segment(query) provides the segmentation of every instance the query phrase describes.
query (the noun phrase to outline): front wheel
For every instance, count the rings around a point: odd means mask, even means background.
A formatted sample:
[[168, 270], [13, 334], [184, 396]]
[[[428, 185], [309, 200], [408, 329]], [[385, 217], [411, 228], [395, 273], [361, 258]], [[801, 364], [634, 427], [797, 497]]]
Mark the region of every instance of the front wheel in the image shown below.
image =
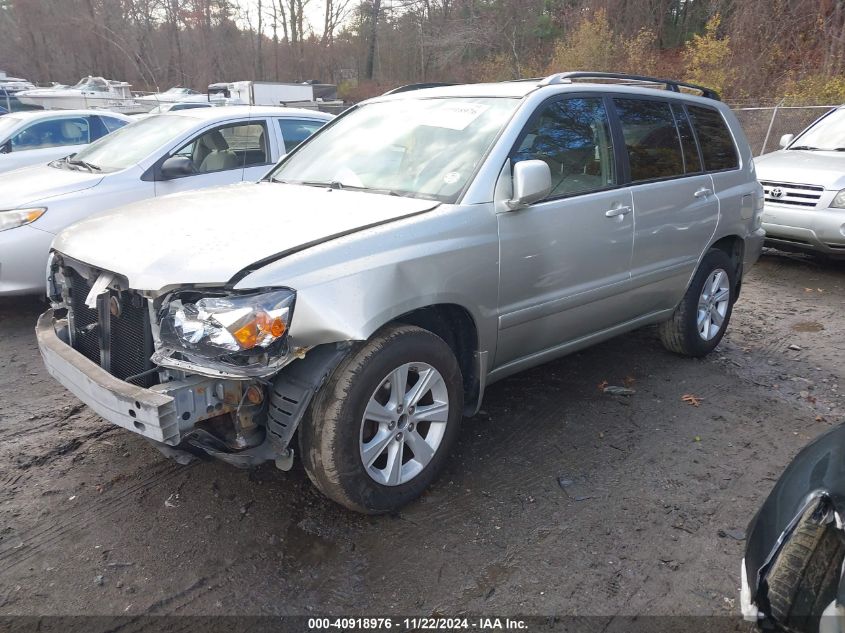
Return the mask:
[[735, 281], [736, 269], [732, 260], [723, 250], [712, 249], [705, 254], [684, 297], [669, 320], [661, 324], [658, 330], [663, 345], [669, 350], [676, 353], [696, 357], [704, 356], [713, 350], [721, 340], [727, 328], [731, 316], [736, 285]]
[[342, 362], [315, 399], [300, 430], [300, 446], [305, 469], [313, 483], [328, 497], [353, 510], [373, 514], [394, 511], [419, 496], [441, 471], [457, 436], [463, 409], [462, 375], [449, 345], [432, 333], [414, 326], [398, 325], [384, 328]]

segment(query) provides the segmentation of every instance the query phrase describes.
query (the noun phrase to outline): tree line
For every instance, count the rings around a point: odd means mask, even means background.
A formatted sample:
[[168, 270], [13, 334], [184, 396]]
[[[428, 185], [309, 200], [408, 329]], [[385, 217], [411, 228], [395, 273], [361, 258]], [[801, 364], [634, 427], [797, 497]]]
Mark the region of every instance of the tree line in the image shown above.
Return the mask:
[[0, 0], [0, 69], [43, 83], [54, 81], [69, 83], [88, 73], [130, 81], [137, 90], [155, 90], [180, 85], [202, 90], [211, 82], [247, 79], [278, 81], [320, 80], [339, 84], [343, 96], [354, 101], [405, 83], [434, 81], [463, 82], [515, 79], [574, 69], [609, 70], [653, 74], [695, 81], [717, 89], [733, 101], [787, 100], [803, 103], [845, 101], [845, 0], [101, 0]]

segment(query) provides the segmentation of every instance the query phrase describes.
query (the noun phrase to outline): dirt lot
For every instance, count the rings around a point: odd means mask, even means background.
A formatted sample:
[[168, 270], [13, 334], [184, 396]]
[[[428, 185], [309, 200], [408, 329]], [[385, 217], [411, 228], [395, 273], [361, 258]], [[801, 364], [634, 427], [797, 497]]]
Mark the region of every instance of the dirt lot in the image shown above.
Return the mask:
[[[299, 466], [287, 474], [268, 466], [248, 474], [213, 461], [183, 467], [169, 461], [141, 438], [103, 422], [52, 381], [41, 366], [32, 329], [41, 306], [33, 301], [5, 301], [0, 309], [0, 614], [479, 614], [732, 614], [738, 612], [738, 572], [746, 523], [786, 463], [809, 440], [842, 419], [845, 267], [769, 252], [749, 275], [726, 339], [712, 356], [700, 362], [664, 352], [653, 329], [646, 329], [498, 383], [488, 393], [481, 415], [465, 420], [457, 452], [447, 472], [422, 500], [395, 516], [371, 518], [348, 513], [317, 495]], [[605, 395], [597, 387], [602, 383], [634, 386], [633, 397]], [[702, 399], [698, 407], [681, 400], [687, 393]]]

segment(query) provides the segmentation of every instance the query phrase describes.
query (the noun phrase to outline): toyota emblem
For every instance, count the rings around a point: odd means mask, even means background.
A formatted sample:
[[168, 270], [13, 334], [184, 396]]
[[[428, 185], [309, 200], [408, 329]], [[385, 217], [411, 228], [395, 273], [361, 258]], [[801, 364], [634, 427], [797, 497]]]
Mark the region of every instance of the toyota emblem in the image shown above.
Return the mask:
[[774, 198], [779, 199], [783, 197], [785, 193], [783, 189], [779, 187], [776, 187], [771, 190], [771, 196]]

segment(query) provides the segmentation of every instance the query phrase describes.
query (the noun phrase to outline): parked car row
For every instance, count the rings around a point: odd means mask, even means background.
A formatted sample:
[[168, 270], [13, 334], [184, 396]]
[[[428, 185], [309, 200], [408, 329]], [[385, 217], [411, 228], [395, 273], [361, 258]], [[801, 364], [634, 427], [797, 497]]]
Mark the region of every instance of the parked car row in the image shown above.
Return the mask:
[[[62, 229], [82, 219], [124, 204], [184, 191], [257, 180], [288, 151], [331, 119], [331, 115], [314, 111], [285, 108], [255, 108], [234, 106], [180, 111], [141, 119], [69, 155], [66, 148], [33, 149], [18, 152], [23, 158], [33, 154], [67, 157], [19, 170], [0, 179], [0, 224], [0, 295], [27, 294], [44, 291], [44, 271], [51, 242]], [[27, 134], [38, 136], [42, 126], [77, 127], [86, 121], [107, 118], [101, 115], [93, 115], [88, 119], [48, 112], [31, 113], [34, 121], [10, 140], [13, 153], [0, 157], [0, 170], [4, 159], [17, 156], [15, 139]], [[122, 115], [112, 115], [123, 125], [130, 119]], [[7, 118], [0, 119], [0, 135]]]

